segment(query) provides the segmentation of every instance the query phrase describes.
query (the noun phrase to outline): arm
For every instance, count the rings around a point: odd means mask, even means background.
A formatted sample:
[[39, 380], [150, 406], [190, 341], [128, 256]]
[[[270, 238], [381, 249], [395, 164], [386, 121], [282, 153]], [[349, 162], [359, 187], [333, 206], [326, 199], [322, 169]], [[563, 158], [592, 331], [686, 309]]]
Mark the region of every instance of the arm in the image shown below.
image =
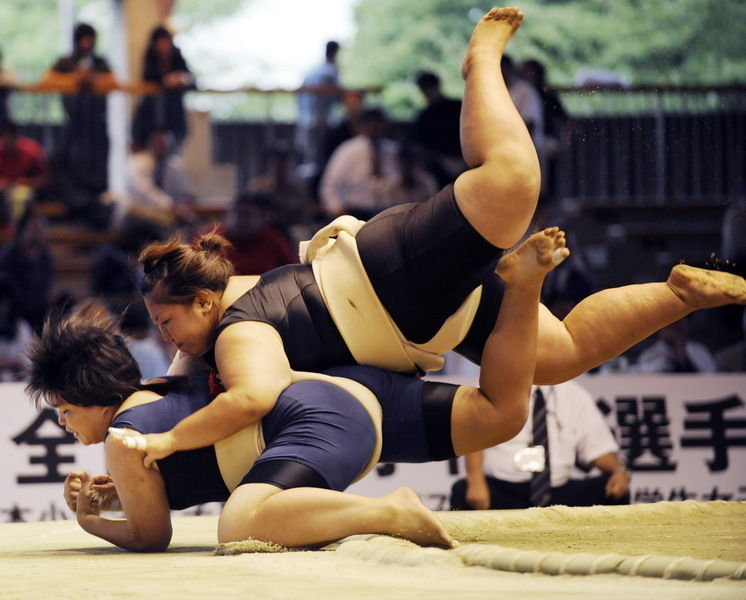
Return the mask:
[[591, 462], [605, 473], [611, 474], [605, 489], [605, 495], [616, 498], [620, 498], [629, 494], [629, 486], [631, 478], [631, 474], [619, 459], [616, 453], [610, 452], [600, 456]]
[[490, 508], [490, 494], [483, 468], [484, 458], [484, 453], [480, 451], [465, 455], [466, 470], [467, 474], [466, 481], [467, 485], [466, 490], [466, 500], [474, 509], [485, 510]]
[[256, 322], [239, 322], [228, 327], [220, 334], [215, 347], [216, 364], [225, 390], [206, 406], [181, 421], [168, 433], [144, 435], [148, 449], [143, 463], [148, 467], [155, 461], [177, 451], [188, 450], [208, 446], [226, 438], [258, 421], [273, 408], [280, 394], [291, 382], [291, 369], [280, 337], [276, 330], [268, 324]]
[[110, 435], [105, 444], [106, 458], [126, 518], [122, 520], [103, 519], [99, 514], [101, 509], [91, 493], [92, 479], [84, 474], [81, 487], [77, 497], [77, 520], [81, 527], [90, 534], [99, 537], [127, 550], [138, 551], [164, 551], [170, 542], [172, 532], [169, 508], [164, 482], [159, 472], [155, 469], [145, 469], [142, 464], [141, 455], [130, 451]]

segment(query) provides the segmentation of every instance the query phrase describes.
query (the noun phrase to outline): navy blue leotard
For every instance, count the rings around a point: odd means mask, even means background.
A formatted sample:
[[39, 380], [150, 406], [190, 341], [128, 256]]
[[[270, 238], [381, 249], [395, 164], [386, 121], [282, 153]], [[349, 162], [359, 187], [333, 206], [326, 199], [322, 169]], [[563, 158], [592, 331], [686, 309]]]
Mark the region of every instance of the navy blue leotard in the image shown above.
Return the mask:
[[[280, 396], [274, 408], [262, 420], [262, 430], [266, 447], [241, 483], [268, 483], [284, 488], [311, 486], [343, 491], [366, 467], [375, 448], [376, 437], [369, 413], [342, 388], [324, 381], [302, 381], [290, 385]], [[450, 413], [456, 386], [431, 382], [370, 367], [348, 366], [329, 370], [326, 374], [355, 380], [371, 390], [381, 402], [383, 417], [381, 462], [420, 462], [450, 458], [454, 455], [450, 437]], [[164, 480], [170, 508], [179, 509], [206, 502], [227, 500], [230, 492], [221, 478], [214, 446], [179, 452], [157, 462]], [[210, 394], [206, 378], [194, 377], [189, 391], [171, 391], [159, 400], [129, 408], [115, 417], [112, 426], [132, 429], [144, 433], [156, 433], [169, 430], [179, 421], [208, 404], [214, 396]]]

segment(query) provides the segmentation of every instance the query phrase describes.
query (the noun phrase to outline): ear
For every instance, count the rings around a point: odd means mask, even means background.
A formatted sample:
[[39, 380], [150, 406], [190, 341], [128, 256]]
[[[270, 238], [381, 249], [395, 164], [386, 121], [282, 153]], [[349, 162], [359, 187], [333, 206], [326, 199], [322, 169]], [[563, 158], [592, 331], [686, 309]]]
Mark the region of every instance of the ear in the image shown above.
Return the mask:
[[213, 308], [214, 304], [214, 300], [212, 295], [205, 290], [200, 290], [194, 298], [193, 305], [195, 309], [201, 312], [210, 312]]

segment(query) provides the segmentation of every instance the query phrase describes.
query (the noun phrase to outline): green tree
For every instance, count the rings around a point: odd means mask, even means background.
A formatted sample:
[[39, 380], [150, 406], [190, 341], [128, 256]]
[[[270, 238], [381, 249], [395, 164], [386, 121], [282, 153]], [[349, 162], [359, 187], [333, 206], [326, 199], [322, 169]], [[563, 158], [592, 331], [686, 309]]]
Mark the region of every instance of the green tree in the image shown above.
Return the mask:
[[[546, 64], [551, 84], [571, 86], [574, 73], [582, 66], [607, 69], [624, 75], [634, 84], [706, 84], [743, 82], [746, 71], [746, 38], [743, 34], [743, 25], [746, 21], [746, 2], [723, 3], [712, 0], [525, 0], [518, 3], [526, 16], [523, 26], [508, 50], [516, 60], [535, 58]], [[458, 95], [462, 89], [459, 67], [475, 18], [489, 9], [493, 3], [480, 0], [361, 0], [356, 9], [356, 20], [359, 28], [355, 41], [341, 59], [346, 81], [387, 86], [381, 102], [398, 117], [407, 117], [421, 102], [411, 77], [420, 69], [431, 69], [442, 77], [447, 94]]]

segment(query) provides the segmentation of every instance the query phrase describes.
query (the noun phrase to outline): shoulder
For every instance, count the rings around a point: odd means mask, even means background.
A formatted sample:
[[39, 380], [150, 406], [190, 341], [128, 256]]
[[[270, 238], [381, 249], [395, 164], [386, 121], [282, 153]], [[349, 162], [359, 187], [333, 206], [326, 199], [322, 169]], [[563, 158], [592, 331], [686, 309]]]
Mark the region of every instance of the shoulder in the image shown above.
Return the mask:
[[248, 292], [256, 286], [259, 281], [260, 277], [252, 275], [235, 275], [230, 277], [222, 296], [221, 301], [221, 309], [225, 311]]
[[124, 401], [117, 412], [118, 414], [128, 409], [138, 406], [156, 401], [163, 397], [154, 392], [146, 390], [141, 390], [133, 393]]

